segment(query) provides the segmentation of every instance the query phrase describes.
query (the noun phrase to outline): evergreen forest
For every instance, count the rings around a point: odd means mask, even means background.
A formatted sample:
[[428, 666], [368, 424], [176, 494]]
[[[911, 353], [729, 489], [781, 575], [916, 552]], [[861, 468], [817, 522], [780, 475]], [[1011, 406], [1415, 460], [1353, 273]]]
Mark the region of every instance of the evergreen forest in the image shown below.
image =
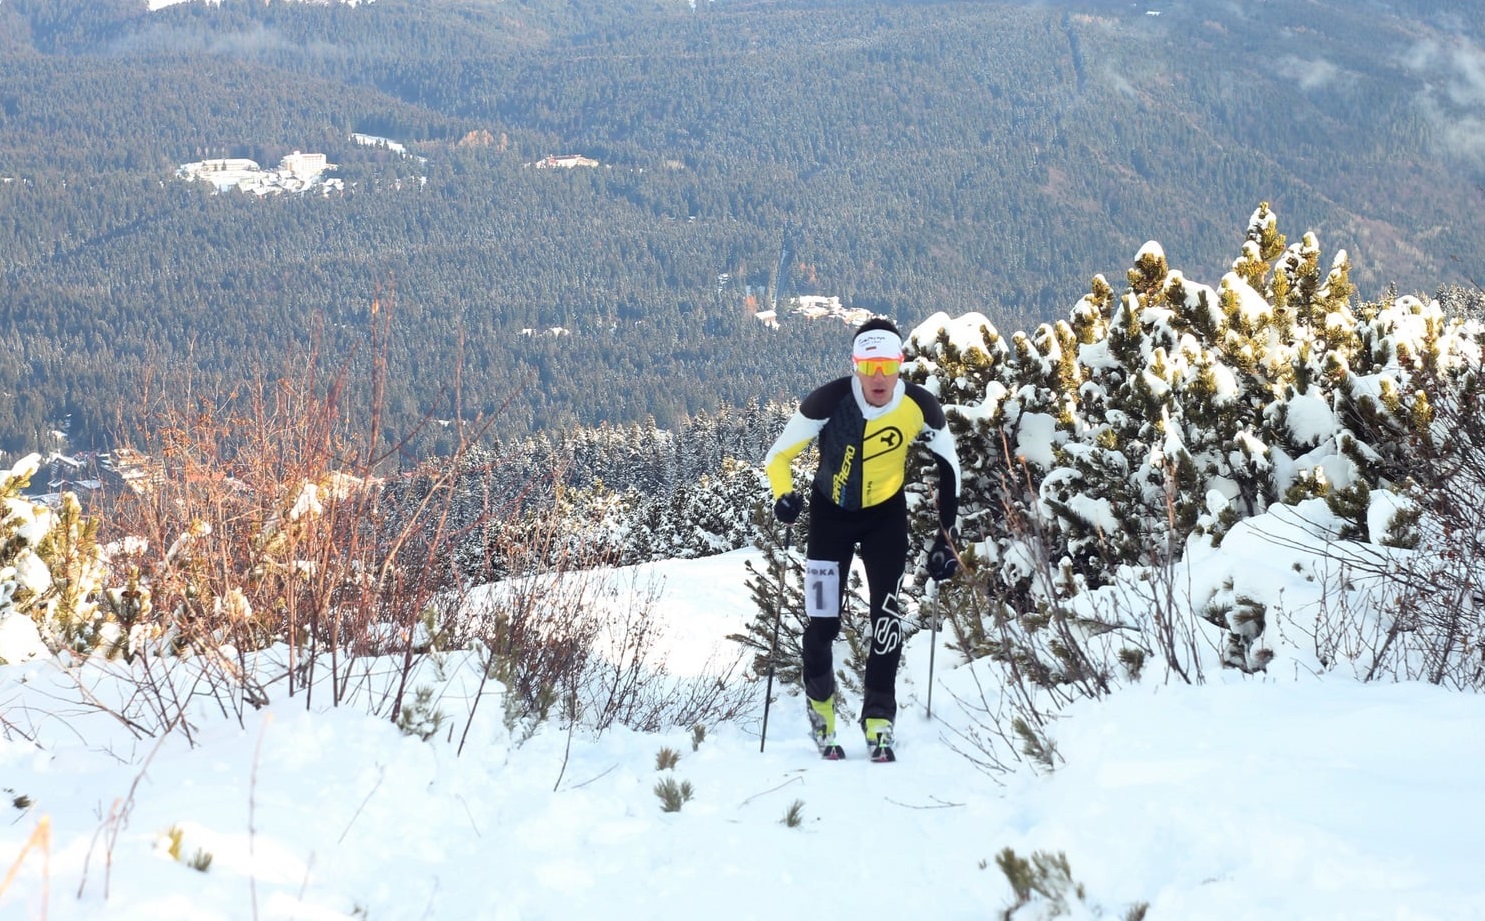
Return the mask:
[[[787, 314], [790, 296], [826, 295], [914, 326], [936, 312], [982, 314], [1007, 331], [1065, 316], [1100, 272], [1117, 276], [1148, 240], [1160, 239], [1171, 262], [1201, 277], [1221, 277], [1259, 201], [1348, 253], [1359, 298], [1473, 286], [1485, 238], [1476, 133], [1484, 109], [1482, 13], [1469, 4], [1182, 2], [1162, 7], [1096, 0], [1039, 3], [822, 0], [510, 0], [384, 0], [356, 5], [225, 0], [148, 9], [144, 0], [4, 0], [0, 27], [0, 450], [50, 448], [101, 449], [130, 441], [158, 401], [200, 396], [224, 404], [253, 379], [386, 358], [383, 429], [409, 460], [452, 451], [462, 429], [448, 420], [484, 418], [492, 441], [586, 427], [683, 429], [698, 418], [794, 398], [843, 366], [844, 327]], [[259, 197], [176, 178], [181, 163], [230, 156], [272, 164], [293, 151], [325, 153], [343, 189]], [[539, 170], [537, 161], [573, 153], [597, 165]], [[753, 316], [777, 304], [778, 330]], [[366, 347], [370, 329], [385, 330], [385, 349]]]

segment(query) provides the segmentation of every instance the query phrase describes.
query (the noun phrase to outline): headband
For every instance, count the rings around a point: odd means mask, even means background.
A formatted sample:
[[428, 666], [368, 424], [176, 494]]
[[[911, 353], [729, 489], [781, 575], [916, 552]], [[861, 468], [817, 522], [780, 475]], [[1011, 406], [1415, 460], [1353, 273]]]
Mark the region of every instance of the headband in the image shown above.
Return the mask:
[[853, 342], [853, 359], [880, 358], [900, 359], [903, 355], [902, 341], [900, 337], [889, 330], [881, 329], [874, 329], [860, 333]]

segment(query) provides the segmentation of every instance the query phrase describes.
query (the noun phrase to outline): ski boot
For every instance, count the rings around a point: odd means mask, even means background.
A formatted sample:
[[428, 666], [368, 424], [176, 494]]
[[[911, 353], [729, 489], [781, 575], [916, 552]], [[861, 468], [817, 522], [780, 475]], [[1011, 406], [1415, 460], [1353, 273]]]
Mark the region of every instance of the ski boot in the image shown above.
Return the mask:
[[865, 718], [863, 722], [869, 758], [872, 762], [883, 763], [896, 761], [893, 749], [893, 725], [891, 720], [880, 718]]
[[817, 701], [807, 697], [808, 706], [807, 711], [811, 726], [811, 734], [823, 760], [840, 760], [844, 758], [844, 749], [836, 742], [835, 731], [835, 716], [832, 696], [823, 701]]

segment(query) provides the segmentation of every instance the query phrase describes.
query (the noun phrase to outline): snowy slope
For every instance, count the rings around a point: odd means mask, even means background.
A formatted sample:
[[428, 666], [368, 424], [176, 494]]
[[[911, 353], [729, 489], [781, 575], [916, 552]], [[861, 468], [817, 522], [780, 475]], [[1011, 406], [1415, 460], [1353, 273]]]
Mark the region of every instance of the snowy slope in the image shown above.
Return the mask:
[[[70, 679], [46, 661], [0, 667], [0, 700], [5, 722], [0, 771], [7, 798], [27, 797], [0, 829], [0, 862], [13, 877], [0, 895], [0, 917], [53, 919], [650, 918], [997, 917], [1013, 900], [995, 855], [1063, 852], [1088, 898], [1066, 917], [1117, 917], [1144, 901], [1151, 919], [1464, 919], [1485, 917], [1485, 885], [1475, 867], [1485, 842], [1485, 699], [1424, 686], [1218, 674], [1205, 686], [1187, 687], [1152, 679], [1103, 702], [1075, 704], [1052, 732], [1065, 764], [1053, 774], [985, 772], [972, 763], [988, 669], [957, 666], [949, 648], [937, 649], [933, 720], [925, 718], [928, 634], [917, 635], [904, 657], [899, 763], [873, 766], [849, 734], [845, 763], [821, 763], [806, 737], [800, 699], [786, 694], [774, 704], [766, 750], [759, 753], [758, 721], [710, 727], [694, 752], [690, 732], [573, 734], [552, 723], [515, 746], [492, 700], [468, 719], [473, 672], [459, 656], [444, 661], [441, 706], [451, 717], [453, 733], [425, 743], [351, 707], [332, 710], [285, 698], [243, 720], [202, 717], [192, 748], [178, 732], [156, 744], [82, 703]], [[668, 661], [674, 674], [719, 667], [717, 639], [752, 617], [743, 582], [748, 550], [706, 559], [654, 564], [643, 575], [661, 578]], [[654, 786], [668, 776], [691, 784], [695, 795], [677, 812], [663, 813]], [[162, 842], [178, 828], [182, 858], [211, 853], [206, 873], [170, 858]], [[670, 772], [655, 767], [663, 746], [681, 754]], [[1038, 901], [1015, 917], [1050, 917], [1050, 904]], [[782, 820], [798, 800], [802, 822], [791, 828]]]

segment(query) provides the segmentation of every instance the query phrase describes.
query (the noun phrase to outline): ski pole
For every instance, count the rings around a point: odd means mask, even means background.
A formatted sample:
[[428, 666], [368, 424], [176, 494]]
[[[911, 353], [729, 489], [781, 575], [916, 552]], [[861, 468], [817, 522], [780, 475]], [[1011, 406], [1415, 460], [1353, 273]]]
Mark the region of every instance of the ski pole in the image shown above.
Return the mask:
[[778, 583], [778, 594], [770, 653], [763, 719], [760, 741], [760, 754], [765, 750], [769, 711], [771, 702], [771, 692], [774, 676], [780, 626], [784, 601], [784, 586], [792, 535], [792, 525], [786, 527], [783, 546], [783, 557], [780, 564]]
[[927, 719], [932, 720], [932, 702], [934, 663], [936, 648], [936, 639], [938, 627], [938, 611], [939, 583], [935, 581], [933, 585], [930, 617], [931, 621], [931, 637], [926, 714]]

